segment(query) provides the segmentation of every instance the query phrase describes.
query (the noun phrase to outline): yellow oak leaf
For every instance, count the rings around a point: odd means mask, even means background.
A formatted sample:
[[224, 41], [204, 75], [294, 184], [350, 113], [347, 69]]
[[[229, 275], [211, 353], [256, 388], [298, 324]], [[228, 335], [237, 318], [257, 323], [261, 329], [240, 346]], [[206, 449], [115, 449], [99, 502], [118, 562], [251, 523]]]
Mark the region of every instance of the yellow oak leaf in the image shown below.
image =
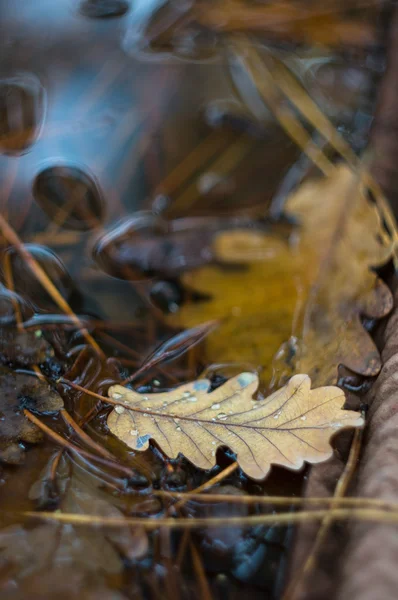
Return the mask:
[[311, 381], [308, 375], [296, 375], [283, 387], [265, 399], [254, 400], [253, 395], [257, 390], [259, 382], [257, 375], [247, 372], [234, 377], [210, 393], [210, 380], [200, 379], [183, 385], [168, 392], [143, 395], [119, 385], [111, 386], [108, 396], [119, 403], [107, 418], [110, 431], [134, 450], [147, 450], [150, 439], [154, 439], [170, 459], [182, 454], [196, 466], [203, 469], [211, 469], [216, 463], [216, 452], [218, 447], [227, 446], [236, 454], [239, 465], [249, 477], [259, 480], [266, 476], [272, 464], [282, 465], [293, 470], [299, 470], [305, 462], [314, 463], [325, 461], [332, 455], [330, 437], [342, 428], [362, 426], [363, 420], [359, 413], [342, 409], [345, 398], [344, 393], [335, 386], [322, 387], [311, 390]]
[[[316, 386], [335, 384], [338, 379], [338, 366], [342, 364], [353, 372], [366, 376], [376, 376], [381, 368], [380, 354], [369, 334], [361, 324], [361, 316], [376, 319], [386, 316], [392, 308], [392, 295], [385, 283], [378, 278], [372, 267], [387, 262], [392, 248], [381, 241], [383, 227], [374, 204], [369, 201], [358, 175], [343, 165], [339, 165], [332, 176], [306, 180], [287, 200], [287, 210], [301, 223], [290, 240], [283, 239], [276, 231], [264, 232], [249, 229], [221, 231], [214, 239], [212, 250], [217, 260], [216, 264], [187, 272], [181, 277], [185, 286], [210, 298], [205, 301], [186, 301], [178, 313], [169, 316], [169, 321], [176, 326], [189, 328], [207, 320], [221, 319], [220, 327], [207, 338], [206, 356], [209, 363], [244, 363], [262, 367], [261, 380], [272, 387], [285, 383], [287, 377], [300, 372], [308, 373]], [[224, 269], [228, 263], [246, 265], [245, 269]], [[296, 346], [291, 353], [288, 346], [293, 337]], [[281, 353], [284, 360], [277, 359]]]

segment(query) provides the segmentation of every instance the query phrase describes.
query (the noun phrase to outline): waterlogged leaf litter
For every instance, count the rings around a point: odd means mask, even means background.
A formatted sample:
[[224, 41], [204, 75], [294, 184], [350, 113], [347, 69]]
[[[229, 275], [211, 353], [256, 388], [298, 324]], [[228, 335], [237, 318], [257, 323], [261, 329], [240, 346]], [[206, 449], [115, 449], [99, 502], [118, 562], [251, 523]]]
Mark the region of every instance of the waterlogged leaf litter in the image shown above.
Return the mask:
[[252, 373], [243, 373], [232, 378], [209, 394], [210, 380], [202, 379], [183, 385], [169, 392], [143, 395], [119, 385], [112, 386], [109, 391], [109, 397], [121, 403], [109, 414], [108, 423], [110, 431], [135, 450], [145, 450], [153, 438], [170, 458], [175, 458], [181, 453], [196, 466], [202, 469], [209, 469], [215, 466], [217, 447], [226, 446], [236, 453], [239, 465], [249, 477], [260, 480], [266, 476], [272, 464], [277, 464], [296, 470], [301, 468], [304, 462], [316, 463], [324, 461], [332, 455], [332, 449], [329, 442], [332, 435], [343, 428], [363, 426], [363, 418], [356, 412], [343, 410], [345, 395], [339, 388], [333, 386], [311, 389], [311, 379], [306, 375], [296, 375], [282, 388], [263, 400], [254, 400], [253, 396], [259, 385], [258, 376]]
[[[330, 177], [322, 177], [305, 182], [287, 200], [286, 210], [300, 221], [291, 239], [282, 239], [276, 232], [267, 234], [246, 229], [220, 233], [214, 242], [213, 249], [220, 262], [220, 266], [210, 266], [185, 274], [183, 278], [184, 285], [211, 297], [210, 301], [186, 303], [178, 314], [169, 318], [174, 325], [191, 327], [207, 319], [224, 319], [216, 333], [209, 336], [206, 347], [208, 360], [216, 362], [247, 362], [261, 369], [262, 381], [269, 383], [279, 369], [280, 382], [296, 372], [307, 372], [316, 385], [332, 384], [337, 382], [339, 364], [343, 364], [355, 372], [367, 376], [377, 375], [381, 365], [379, 352], [361, 323], [361, 317], [380, 318], [388, 314], [393, 306], [391, 292], [372, 269], [388, 260], [391, 250], [379, 240], [383, 229], [375, 205], [368, 200], [358, 174], [340, 165]], [[292, 337], [298, 342], [288, 365], [278, 366], [276, 358]], [[245, 270], [224, 269], [223, 264], [238, 262], [246, 266]]]
[[0, 330], [0, 361], [5, 364], [10, 364], [27, 367], [33, 364], [39, 364], [43, 362], [54, 355], [53, 350], [50, 345], [40, 333], [38, 330], [34, 331], [20, 331], [9, 327], [5, 327]]
[[63, 408], [63, 402], [59, 394], [50, 388], [48, 384], [34, 377], [20, 373], [15, 373], [1, 367], [0, 372], [0, 386], [2, 396], [0, 414], [0, 462], [11, 464], [19, 464], [24, 462], [24, 449], [21, 443], [35, 444], [41, 441], [43, 437], [42, 432], [33, 424], [25, 418], [23, 412], [24, 407], [42, 414], [54, 413]]

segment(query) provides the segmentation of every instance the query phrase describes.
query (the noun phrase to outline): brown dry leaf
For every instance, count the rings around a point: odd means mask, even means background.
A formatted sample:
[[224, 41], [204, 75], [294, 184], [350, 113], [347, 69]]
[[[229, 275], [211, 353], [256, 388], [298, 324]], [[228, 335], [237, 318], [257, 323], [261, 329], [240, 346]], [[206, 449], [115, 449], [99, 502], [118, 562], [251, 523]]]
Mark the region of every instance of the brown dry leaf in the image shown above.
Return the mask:
[[[298, 372], [308, 372], [316, 386], [335, 383], [337, 379], [337, 367], [341, 363], [359, 374], [372, 376], [377, 374], [381, 365], [379, 353], [369, 335], [361, 325], [360, 315], [380, 319], [392, 309], [392, 295], [370, 268], [387, 260], [391, 251], [380, 243], [381, 224], [375, 206], [365, 198], [357, 175], [345, 166], [336, 167], [334, 174], [304, 183], [287, 201], [287, 210], [299, 219], [300, 225], [290, 241], [276, 235], [244, 230], [223, 232], [216, 238], [213, 250], [221, 263], [246, 263], [247, 270], [226, 270], [219, 266], [211, 266], [185, 274], [182, 279], [185, 285], [212, 297], [208, 302], [187, 303], [171, 320], [174, 325], [190, 327], [209, 319], [224, 319], [218, 330], [207, 338], [207, 356], [210, 361], [248, 363], [262, 368], [262, 381], [284, 383], [286, 377]], [[279, 353], [285, 361], [275, 360]]]
[[255, 401], [252, 397], [260, 383], [256, 374], [244, 373], [232, 378], [209, 394], [210, 380], [202, 379], [186, 384], [166, 393], [143, 395], [119, 385], [111, 386], [108, 396], [124, 405], [117, 406], [108, 417], [108, 426], [115, 435], [136, 451], [148, 449], [149, 438], [155, 439], [168, 457], [175, 458], [181, 453], [196, 466], [203, 469], [211, 469], [216, 463], [216, 451], [218, 447], [227, 446], [237, 455], [237, 461], [245, 473], [254, 479], [264, 479], [272, 464], [282, 465], [295, 470], [300, 469], [304, 462], [316, 463], [324, 461], [331, 456], [330, 437], [342, 428], [362, 426], [363, 420], [359, 413], [342, 410], [345, 398], [344, 394], [339, 388], [331, 386], [311, 390], [311, 379], [306, 375], [296, 375], [285, 386], [264, 399]]

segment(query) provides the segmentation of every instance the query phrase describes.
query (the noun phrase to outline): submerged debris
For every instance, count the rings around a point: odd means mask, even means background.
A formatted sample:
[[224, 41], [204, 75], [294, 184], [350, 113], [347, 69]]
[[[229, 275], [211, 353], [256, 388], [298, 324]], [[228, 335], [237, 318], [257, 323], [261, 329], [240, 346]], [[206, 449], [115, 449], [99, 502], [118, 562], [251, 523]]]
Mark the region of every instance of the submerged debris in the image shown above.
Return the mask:
[[33, 412], [44, 414], [54, 413], [63, 407], [63, 402], [58, 393], [51, 389], [49, 385], [33, 376], [12, 372], [4, 368], [0, 368], [0, 387], [1, 391], [0, 412], [0, 461], [10, 464], [21, 464], [24, 460], [24, 443], [35, 444], [41, 441], [43, 437], [42, 432], [33, 424], [24, 417], [23, 409], [28, 408]]
[[33, 364], [39, 364], [43, 362], [47, 359], [53, 356], [53, 350], [42, 334], [40, 330], [20, 330], [9, 327], [0, 329], [0, 361], [7, 365], [25, 366], [29, 366]]

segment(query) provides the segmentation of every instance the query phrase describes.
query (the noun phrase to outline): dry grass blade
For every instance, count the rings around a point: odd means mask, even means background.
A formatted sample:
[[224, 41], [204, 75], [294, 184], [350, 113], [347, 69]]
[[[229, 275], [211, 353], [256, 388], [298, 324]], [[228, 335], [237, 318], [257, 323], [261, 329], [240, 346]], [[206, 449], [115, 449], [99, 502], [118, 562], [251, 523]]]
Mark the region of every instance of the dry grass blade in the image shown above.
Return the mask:
[[[310, 575], [316, 565], [317, 558], [321, 547], [326, 538], [328, 532], [333, 521], [329, 516], [326, 516], [321, 523], [320, 527], [310, 552], [303, 566], [295, 577], [290, 582], [283, 596], [283, 600], [292, 600], [296, 597], [299, 597], [303, 585], [307, 582]], [[356, 430], [353, 439], [348, 460], [343, 472], [336, 486], [333, 500], [343, 500], [353, 476], [358, 463], [361, 445], [362, 435], [362, 430]]]
[[[227, 177], [243, 160], [253, 149], [255, 145], [254, 141], [247, 136], [247, 134], [243, 134], [238, 136], [217, 155], [211, 165], [211, 171], [216, 173], [221, 177]], [[198, 201], [202, 198], [200, 187], [195, 179], [177, 198], [173, 204], [173, 211], [177, 208], [183, 208], [185, 212], [190, 209]]]
[[122, 403], [118, 402], [94, 392], [75, 383], [62, 377], [57, 381], [57, 383], [66, 385], [78, 391], [88, 395], [104, 402], [116, 405], [122, 405]]
[[25, 518], [63, 523], [68, 523], [78, 526], [122, 527], [131, 526], [140, 526], [149, 530], [154, 530], [160, 527], [175, 529], [193, 529], [207, 527], [213, 527], [252, 526], [270, 524], [277, 526], [282, 526], [313, 521], [320, 521], [327, 516], [334, 521], [341, 520], [355, 519], [366, 522], [379, 522], [398, 526], [398, 510], [390, 511], [377, 509], [343, 508], [339, 509], [308, 511], [304, 511], [295, 513], [287, 512], [276, 514], [257, 515], [244, 517], [191, 518], [193, 519], [179, 518], [109, 518], [92, 515], [86, 515], [56, 512], [39, 512], [27, 511], [17, 514]]
[[[299, 82], [281, 61], [270, 55], [264, 57], [260, 55], [251, 42], [246, 36], [242, 35], [230, 39], [231, 46], [236, 52], [238, 59], [244, 66], [263, 99], [288, 134], [319, 168], [326, 175], [331, 175], [335, 167], [322, 150], [313, 143], [310, 135], [291, 108], [284, 103], [286, 98], [299, 112], [346, 162], [354, 170], [361, 170], [361, 161], [355, 154], [334, 126], [319, 108]], [[395, 218], [379, 186], [369, 173], [365, 172], [363, 176], [363, 181], [372, 192], [383, 220], [387, 227], [393, 249], [395, 264], [398, 259], [396, 246], [398, 242], [398, 230]], [[237, 91], [240, 97], [245, 101], [238, 89]]]
[[71, 317], [76, 326], [77, 326], [88, 343], [94, 348], [98, 355], [104, 358], [103, 352], [87, 330], [82, 324], [70, 307], [43, 269], [26, 248], [21, 241], [16, 233], [8, 223], [4, 217], [0, 213], [0, 230], [7, 241], [14, 246], [20, 255], [25, 261], [33, 273], [61, 310]]
[[39, 419], [28, 410], [24, 408], [24, 416], [37, 426], [42, 431], [56, 443], [70, 451], [75, 453], [75, 454], [83, 456], [91, 460], [102, 464], [105, 466], [118, 470], [123, 473], [128, 477], [131, 477], [135, 474], [130, 469], [118, 463], [114, 460], [110, 460], [99, 457], [84, 450], [66, 440], [54, 431], [48, 427]]
[[[11, 257], [10, 253], [5, 253], [3, 260], [3, 266], [5, 283], [7, 287], [11, 292], [15, 291], [13, 274], [11, 264]], [[16, 298], [11, 294], [11, 303], [12, 301], [14, 311], [17, 328], [20, 330], [23, 329], [22, 324], [23, 320], [19, 304]]]
[[264, 400], [253, 401], [252, 397], [257, 389], [259, 381], [257, 375], [242, 372], [209, 394], [210, 382], [204, 379], [183, 385], [169, 392], [143, 395], [118, 385], [112, 386], [109, 391], [110, 397], [125, 404], [115, 408], [108, 418], [108, 426], [114, 434], [135, 450], [147, 450], [151, 438], [156, 439], [166, 454], [175, 459], [180, 453], [202, 470], [212, 468], [216, 463], [216, 449], [221, 446], [227, 446], [237, 454], [237, 461], [246, 474], [255, 479], [264, 479], [273, 463], [296, 470], [302, 467], [304, 461], [315, 463], [324, 461], [332, 454], [329, 438], [341, 428], [362, 426], [364, 420], [357, 412], [342, 410], [345, 395], [340, 389], [332, 386], [311, 390], [311, 379], [306, 375], [296, 375], [282, 388]]
[[[211, 133], [187, 155], [185, 159], [173, 170], [169, 173], [157, 187], [156, 192], [170, 195], [174, 193], [186, 183], [189, 179], [197, 170], [199, 165], [205, 164], [220, 153], [225, 151], [225, 141], [216, 131]], [[180, 200], [176, 199], [175, 204], [180, 206]]]
[[[351, 168], [360, 170], [361, 166], [360, 160], [329, 119], [323, 113], [299, 82], [281, 61], [276, 61], [269, 56], [267, 61], [263, 63], [264, 67], [268, 72], [272, 78], [274, 83], [307, 120], [327, 141], [334, 150], [340, 154]], [[398, 231], [395, 218], [379, 186], [369, 173], [364, 173], [364, 181], [369, 187], [373, 193], [388, 228], [389, 233], [394, 243], [398, 241]]]
[[64, 408], [60, 412], [63, 419], [71, 428], [80, 439], [100, 455], [107, 459], [115, 460], [115, 457], [103, 447], [92, 440], [84, 431], [74, 420], [68, 412]]
[[[267, 506], [289, 506], [296, 507], [315, 506], [320, 507], [329, 506], [334, 508], [339, 507], [349, 507], [376, 508], [388, 510], [398, 510], [398, 504], [393, 502], [389, 502], [373, 498], [345, 497], [307, 497], [273, 496], [245, 495], [240, 496], [214, 493], [202, 494], [195, 490], [192, 492], [172, 492], [160, 490], [159, 491], [153, 490], [153, 494], [163, 498], [176, 499], [186, 503], [190, 501], [217, 502], [235, 504], [255, 504]], [[219, 475], [223, 474], [224, 470]]]
[[146, 358], [142, 366], [128, 378], [121, 383], [123, 385], [137, 379], [143, 373], [153, 368], [160, 363], [166, 360], [172, 360], [179, 357], [202, 340], [217, 327], [218, 321], [213, 320], [180, 333], [163, 343], [151, 354]]
[[[245, 36], [236, 36], [230, 40], [230, 46], [234, 52], [234, 57], [250, 77], [254, 85], [264, 101], [288, 135], [309, 157], [325, 175], [331, 175], [334, 170], [334, 165], [317, 145], [313, 141], [311, 136], [306, 129], [297, 118], [295, 111], [284, 103], [282, 94], [275, 85], [271, 76], [267, 71], [261, 58], [252, 46]], [[245, 96], [232, 79], [233, 86], [241, 101], [250, 109], [246, 102]]]
[[190, 548], [193, 560], [193, 564], [196, 574], [199, 588], [200, 590], [202, 600], [212, 600], [212, 596], [209, 585], [201, 558], [199, 553], [193, 542], [191, 540], [190, 544]]

